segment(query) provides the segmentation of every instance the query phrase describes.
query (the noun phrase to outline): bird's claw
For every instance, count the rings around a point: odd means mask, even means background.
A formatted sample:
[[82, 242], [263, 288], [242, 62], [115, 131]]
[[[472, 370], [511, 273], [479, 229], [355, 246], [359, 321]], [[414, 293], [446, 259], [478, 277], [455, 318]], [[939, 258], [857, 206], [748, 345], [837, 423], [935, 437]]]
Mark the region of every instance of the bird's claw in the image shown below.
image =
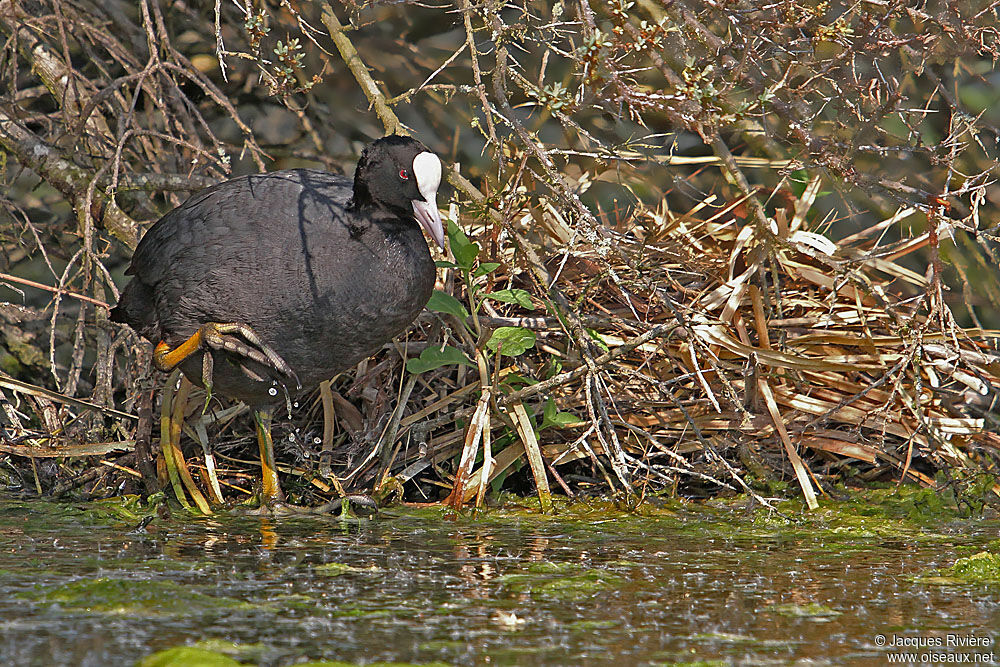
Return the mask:
[[[294, 380], [296, 384], [296, 389], [301, 389], [301, 384], [296, 374], [280, 355], [257, 335], [250, 326], [239, 323], [222, 323], [211, 325], [211, 330], [207, 332], [203, 339], [206, 345], [211, 348], [225, 351], [242, 356], [263, 366], [276, 371], [281, 375]], [[226, 334], [239, 334], [246, 342], [241, 341], [233, 335]]]

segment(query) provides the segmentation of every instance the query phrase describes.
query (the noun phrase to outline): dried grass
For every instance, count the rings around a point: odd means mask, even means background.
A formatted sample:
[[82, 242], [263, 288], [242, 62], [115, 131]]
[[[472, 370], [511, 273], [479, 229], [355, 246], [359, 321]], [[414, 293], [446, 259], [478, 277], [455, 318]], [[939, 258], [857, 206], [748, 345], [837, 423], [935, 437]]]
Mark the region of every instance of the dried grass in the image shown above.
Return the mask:
[[[448, 316], [426, 313], [408, 340], [359, 366], [353, 380], [344, 376], [299, 409], [279, 446], [282, 473], [307, 480], [318, 495], [343, 495], [344, 490], [400, 489], [413, 499], [412, 488], [442, 488], [451, 504], [482, 503], [489, 485], [525, 459], [546, 507], [551, 477], [565, 493], [579, 493], [597, 482], [603, 489], [635, 496], [666, 490], [700, 493], [767, 488], [767, 481], [795, 479], [808, 506], [837, 481], [891, 479], [934, 486], [937, 473], [994, 472], [998, 440], [975, 410], [1000, 382], [1000, 367], [986, 342], [1000, 333], [957, 327], [930, 279], [901, 264], [921, 239], [876, 254], [873, 241], [884, 224], [874, 225], [837, 244], [805, 228], [816, 187], [795, 198], [784, 192], [766, 231], [756, 230], [737, 206], [701, 207], [677, 215], [666, 206], [638, 212], [606, 229], [599, 243], [560, 242], [558, 211], [523, 212], [508, 229], [482, 225], [474, 235], [502, 266], [491, 277], [492, 287], [516, 286], [531, 291], [536, 309], [487, 301], [478, 316], [482, 327], [521, 326], [537, 331], [538, 345], [523, 356], [483, 369], [491, 384], [483, 391], [480, 374], [464, 366], [448, 366], [416, 376], [403, 371], [403, 358], [461, 328]], [[178, 490], [181, 484], [203, 509], [209, 507], [191, 471], [199, 471], [214, 502], [251, 492], [244, 480], [254, 478], [253, 462], [212, 456], [209, 441], [224, 453], [253, 442], [252, 422], [230, 410], [201, 415], [199, 390], [193, 391], [185, 431], [205, 448], [199, 461], [166, 466]], [[558, 318], [542, 316], [546, 295], [515, 243], [505, 242], [509, 232], [529, 236], [546, 249], [544, 265], [561, 286], [593, 340], [588, 362]], [[134, 438], [94, 444], [16, 425], [0, 451], [30, 457], [107, 456], [134, 447]], [[96, 406], [6, 378], [0, 381], [20, 399], [19, 410], [51, 408], [65, 425]], [[546, 400], [578, 421], [539, 430]], [[102, 474], [139, 476], [133, 469], [103, 458]], [[440, 284], [465, 299], [463, 284], [447, 269]], [[125, 414], [106, 411], [128, 435], [133, 429]], [[474, 341], [451, 341], [476, 359]]]

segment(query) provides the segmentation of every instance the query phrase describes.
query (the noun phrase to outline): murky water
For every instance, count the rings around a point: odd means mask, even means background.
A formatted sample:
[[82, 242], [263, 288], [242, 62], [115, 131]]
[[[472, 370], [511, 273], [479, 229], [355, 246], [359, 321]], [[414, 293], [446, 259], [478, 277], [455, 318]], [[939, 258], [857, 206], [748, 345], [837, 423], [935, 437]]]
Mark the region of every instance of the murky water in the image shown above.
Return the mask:
[[880, 664], [904, 650], [877, 646], [878, 636], [967, 644], [963, 647], [913, 648], [913, 652], [1000, 656], [1000, 587], [915, 579], [930, 568], [947, 568], [959, 557], [998, 547], [998, 523], [957, 519], [919, 530], [890, 519], [846, 520], [821, 515], [796, 523], [692, 506], [640, 516], [577, 508], [554, 518], [514, 512], [493, 512], [475, 519], [431, 511], [392, 510], [392, 514], [356, 524], [316, 518], [267, 518], [155, 519], [144, 533], [130, 533], [132, 522], [110, 520], [82, 507], [0, 500], [0, 663], [19, 665], [128, 665], [163, 648], [196, 645], [223, 651], [247, 664], [282, 665], [312, 660], [430, 662], [515, 665], [648, 664], [705, 661], [746, 664], [785, 664], [807, 658], [813, 664]]

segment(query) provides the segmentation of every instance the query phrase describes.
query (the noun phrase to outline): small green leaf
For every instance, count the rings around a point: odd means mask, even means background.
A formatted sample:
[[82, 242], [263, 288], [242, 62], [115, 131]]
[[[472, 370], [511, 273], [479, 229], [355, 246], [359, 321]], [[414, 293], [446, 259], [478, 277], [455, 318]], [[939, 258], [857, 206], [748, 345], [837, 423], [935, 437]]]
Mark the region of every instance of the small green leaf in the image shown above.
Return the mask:
[[478, 244], [472, 243], [465, 234], [454, 222], [449, 220], [447, 232], [450, 248], [458, 266], [466, 270], [471, 270], [474, 262], [480, 251]]
[[535, 332], [521, 327], [498, 327], [486, 343], [487, 348], [502, 355], [511, 356], [518, 356], [534, 346], [536, 339]]
[[440, 347], [434, 346], [423, 350], [418, 358], [412, 358], [407, 361], [406, 368], [410, 373], [417, 374], [438, 368], [442, 366], [454, 364], [463, 364], [474, 368], [474, 365], [465, 354], [456, 348], [449, 346]]
[[789, 187], [797, 198], [800, 198], [804, 192], [810, 180], [810, 175], [808, 171], [802, 170], [797, 170], [791, 173]]
[[507, 387], [513, 388], [515, 385], [530, 386], [538, 383], [538, 380], [532, 379], [515, 372], [510, 372], [504, 376], [501, 384]]
[[604, 352], [610, 351], [610, 349], [598, 332], [595, 330], [590, 328], [586, 328], [586, 330], [589, 335]]
[[558, 411], [554, 399], [550, 398], [546, 402], [543, 412], [543, 421], [540, 430], [550, 427], [560, 428], [581, 422], [577, 416], [571, 413]]
[[519, 305], [528, 310], [535, 310], [531, 301], [529, 293], [524, 289], [505, 289], [496, 291], [486, 295], [484, 297], [505, 303], [515, 304]]
[[439, 290], [434, 290], [427, 304], [427, 308], [433, 312], [437, 312], [451, 314], [457, 317], [460, 321], [464, 322], [469, 316], [468, 312], [460, 301], [451, 295]]
[[457, 268], [457, 265], [453, 262], [441, 260], [434, 261], [437, 268]]
[[480, 249], [478, 244], [474, 243], [462, 248], [452, 247], [452, 251], [458, 265], [465, 270], [470, 270], [473, 265], [475, 260], [479, 253]]
[[454, 221], [449, 219], [447, 223], [446, 233], [451, 244], [458, 245], [463, 247], [470, 244], [469, 239], [461, 229]]
[[483, 262], [476, 269], [473, 274], [474, 277], [479, 277], [488, 274], [497, 269], [500, 265], [499, 263], [489, 262]]
[[560, 411], [556, 413], [556, 414], [551, 422], [559, 428], [571, 425], [582, 423], [581, 419], [572, 413]]

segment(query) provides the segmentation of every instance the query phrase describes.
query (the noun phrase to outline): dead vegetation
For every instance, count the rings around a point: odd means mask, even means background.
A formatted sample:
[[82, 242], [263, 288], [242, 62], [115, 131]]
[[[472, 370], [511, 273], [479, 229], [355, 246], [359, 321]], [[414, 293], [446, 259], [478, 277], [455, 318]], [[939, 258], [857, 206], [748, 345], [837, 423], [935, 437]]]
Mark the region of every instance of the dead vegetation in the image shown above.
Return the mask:
[[[478, 504], [498, 489], [536, 490], [545, 508], [552, 490], [569, 495], [748, 492], [764, 504], [790, 481], [809, 506], [844, 482], [905, 481], [993, 498], [998, 457], [992, 405], [998, 381], [996, 261], [996, 3], [767, 3], [603, 2], [443, 3], [439, 6], [222, 2], [200, 13], [180, 3], [0, 2], [0, 78], [11, 84], [0, 98], [0, 146], [3, 164], [0, 336], [4, 467], [11, 481], [40, 493], [153, 491], [174, 463], [181, 468], [173, 493], [202, 507], [251, 495], [253, 426], [239, 406], [177, 400], [148, 377], [148, 351], [131, 333], [106, 322], [120, 272], [143, 227], [192, 192], [231, 173], [309, 164], [350, 170], [358, 143], [386, 131], [412, 131], [452, 164], [451, 254], [442, 260], [440, 291], [408, 337], [302, 401], [275, 439], [286, 482], [303, 503], [348, 492], [401, 493], [405, 498]], [[186, 458], [160, 451], [157, 416], [185, 410]]]

